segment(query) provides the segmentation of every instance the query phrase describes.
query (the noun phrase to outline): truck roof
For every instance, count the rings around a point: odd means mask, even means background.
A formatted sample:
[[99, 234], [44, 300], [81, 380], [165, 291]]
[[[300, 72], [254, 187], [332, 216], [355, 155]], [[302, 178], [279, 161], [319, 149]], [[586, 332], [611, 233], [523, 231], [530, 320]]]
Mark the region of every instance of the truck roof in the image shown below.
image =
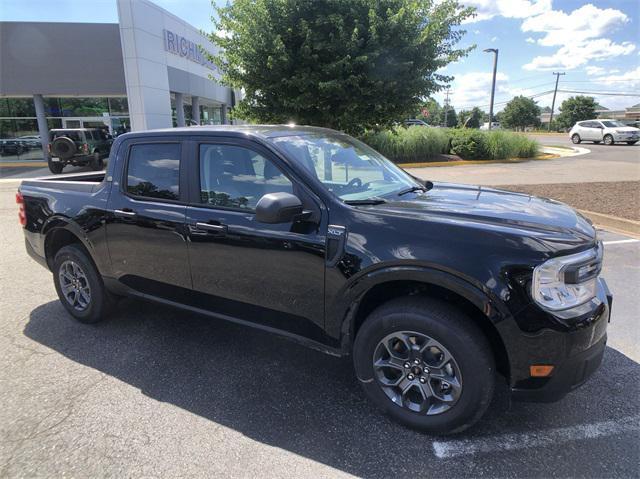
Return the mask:
[[209, 125], [182, 127], [150, 130], [128, 133], [121, 136], [150, 136], [168, 134], [183, 134], [188, 135], [208, 133], [222, 135], [247, 135], [258, 136], [264, 138], [272, 138], [282, 136], [305, 135], [315, 134], [340, 133], [334, 130], [320, 127], [299, 125], [289, 124], [291, 125], [282, 124], [280, 125]]

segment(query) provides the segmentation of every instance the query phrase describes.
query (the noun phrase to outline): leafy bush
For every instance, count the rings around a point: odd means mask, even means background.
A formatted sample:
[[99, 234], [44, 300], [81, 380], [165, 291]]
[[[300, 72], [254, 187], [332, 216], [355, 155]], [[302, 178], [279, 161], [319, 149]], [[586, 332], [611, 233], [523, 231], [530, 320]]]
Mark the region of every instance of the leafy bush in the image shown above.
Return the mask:
[[390, 130], [372, 131], [366, 132], [361, 139], [366, 143], [393, 161], [399, 163], [422, 162], [433, 161], [440, 154], [446, 154], [449, 150], [449, 133], [444, 129], [414, 126], [409, 128], [399, 127]]
[[360, 138], [366, 143], [396, 163], [408, 163], [438, 161], [438, 155], [452, 153], [466, 160], [474, 160], [479, 159], [486, 160], [516, 158], [530, 158], [538, 155], [538, 143], [520, 134], [500, 130], [484, 131], [472, 129], [452, 129], [430, 128], [414, 126], [409, 128], [399, 127], [390, 130], [368, 131]]
[[461, 129], [452, 132], [451, 143], [451, 153], [459, 156], [464, 159], [468, 160], [485, 158], [486, 154], [486, 133], [473, 129]]
[[538, 143], [528, 138], [524, 135], [504, 131], [497, 130], [484, 133], [486, 136], [485, 142], [486, 150], [483, 159], [529, 158], [533, 157], [538, 154]]

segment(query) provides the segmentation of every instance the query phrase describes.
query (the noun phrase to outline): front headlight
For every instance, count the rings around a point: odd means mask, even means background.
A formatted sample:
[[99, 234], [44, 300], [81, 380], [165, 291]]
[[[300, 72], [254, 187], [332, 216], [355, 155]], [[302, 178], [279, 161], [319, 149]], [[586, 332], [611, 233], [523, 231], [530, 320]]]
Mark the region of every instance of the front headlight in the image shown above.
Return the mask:
[[588, 302], [596, 296], [597, 288], [597, 277], [600, 272], [602, 263], [602, 247], [600, 244], [597, 248], [571, 255], [553, 258], [534, 268], [532, 284], [532, 296], [535, 302], [544, 308], [551, 311], [560, 311], [570, 309]]

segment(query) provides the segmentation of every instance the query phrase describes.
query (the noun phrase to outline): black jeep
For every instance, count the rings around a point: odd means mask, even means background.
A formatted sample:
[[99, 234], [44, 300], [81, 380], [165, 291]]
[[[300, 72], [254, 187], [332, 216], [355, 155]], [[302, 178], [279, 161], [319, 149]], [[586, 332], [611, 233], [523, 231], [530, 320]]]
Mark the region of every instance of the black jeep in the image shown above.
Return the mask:
[[50, 131], [50, 145], [49, 149], [50, 157], [48, 161], [48, 165], [51, 172], [55, 174], [60, 174], [66, 165], [83, 166], [88, 165], [94, 170], [99, 170], [103, 169], [104, 165], [103, 159], [109, 156], [112, 140], [111, 136], [102, 129], [94, 129], [79, 128], [75, 129], [54, 129]]

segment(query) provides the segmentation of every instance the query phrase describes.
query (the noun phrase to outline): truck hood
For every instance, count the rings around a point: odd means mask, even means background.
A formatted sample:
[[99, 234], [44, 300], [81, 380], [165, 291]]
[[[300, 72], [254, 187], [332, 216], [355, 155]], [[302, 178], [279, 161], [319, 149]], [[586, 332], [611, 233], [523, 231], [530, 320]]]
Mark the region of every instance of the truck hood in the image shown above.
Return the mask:
[[475, 223], [481, 225], [514, 229], [545, 237], [556, 237], [564, 242], [570, 238], [575, 242], [583, 243], [595, 241], [595, 231], [590, 221], [565, 204], [552, 200], [514, 192], [479, 186], [444, 183], [434, 183], [434, 187], [424, 194], [408, 195], [374, 207], [382, 211], [401, 214], [406, 216], [421, 215], [440, 217], [459, 222]]
[[618, 132], [631, 133], [639, 133], [640, 131], [640, 129], [633, 127], [617, 127], [613, 128], [609, 128], [610, 130], [614, 130]]

